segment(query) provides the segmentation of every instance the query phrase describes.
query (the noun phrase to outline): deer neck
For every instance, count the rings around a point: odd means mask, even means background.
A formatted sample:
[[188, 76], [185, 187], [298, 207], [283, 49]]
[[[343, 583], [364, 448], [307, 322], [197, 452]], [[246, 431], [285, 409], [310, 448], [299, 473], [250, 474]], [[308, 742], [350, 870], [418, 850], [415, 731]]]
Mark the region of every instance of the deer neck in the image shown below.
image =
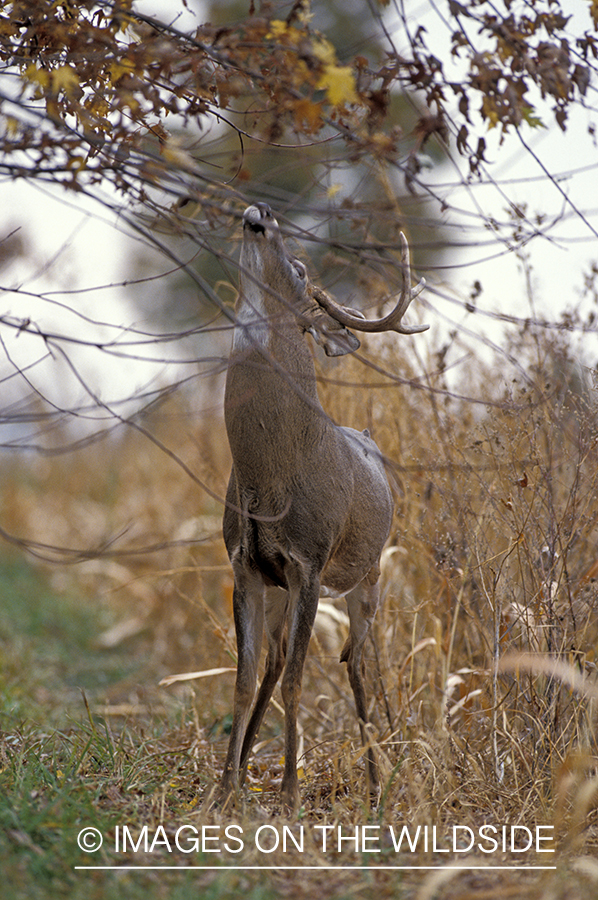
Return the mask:
[[271, 364], [274, 370], [281, 369], [298, 378], [303, 384], [303, 389], [310, 397], [316, 394], [315, 370], [312, 356], [305, 338], [305, 326], [301, 319], [301, 312], [284, 303], [276, 295], [265, 292], [261, 286], [248, 279], [244, 279], [236, 308], [236, 321], [233, 338], [231, 362], [236, 363], [256, 354]]
[[313, 442], [318, 440], [327, 420], [317, 395], [314, 362], [301, 325], [295, 313], [272, 297], [265, 297], [263, 292], [244, 284], [237, 307], [235, 328], [226, 384], [225, 403], [225, 419], [233, 456], [249, 444], [255, 447], [262, 442], [272, 450], [272, 441], [279, 448], [287, 444], [299, 453], [301, 441]]

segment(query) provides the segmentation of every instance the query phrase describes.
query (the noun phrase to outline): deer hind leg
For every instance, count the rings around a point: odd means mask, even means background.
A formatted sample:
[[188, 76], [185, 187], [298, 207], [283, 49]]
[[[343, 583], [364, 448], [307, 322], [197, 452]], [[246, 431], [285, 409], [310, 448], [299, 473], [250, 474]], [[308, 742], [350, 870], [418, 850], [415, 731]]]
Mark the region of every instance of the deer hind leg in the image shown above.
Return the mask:
[[243, 742], [241, 754], [241, 761], [240, 784], [244, 782], [246, 776], [250, 754], [266, 710], [277, 682], [284, 666], [285, 654], [285, 644], [283, 634], [286, 621], [288, 605], [288, 594], [276, 588], [266, 591], [266, 633], [268, 644], [265, 672]]
[[260, 655], [263, 633], [264, 611], [264, 586], [261, 578], [255, 573], [244, 568], [242, 563], [233, 564], [235, 583], [233, 597], [233, 609], [237, 642], [238, 657], [233, 709], [233, 719], [225, 763], [219, 791], [219, 802], [224, 802], [238, 790], [241, 755], [250, 710], [255, 694], [258, 664]]
[[367, 750], [366, 755], [366, 771], [369, 793], [373, 804], [378, 801], [380, 791], [378, 767], [375, 754], [367, 728], [368, 720], [367, 702], [364, 681], [364, 671], [363, 652], [365, 641], [370, 630], [379, 602], [379, 568], [376, 564], [366, 577], [346, 598], [350, 623], [350, 633], [341, 654], [340, 661], [347, 663], [349, 681], [353, 692], [362, 741]]
[[283, 804], [290, 809], [294, 809], [297, 804], [299, 792], [297, 769], [297, 718], [302, 686], [303, 669], [317, 609], [319, 594], [319, 572], [309, 572], [298, 565], [296, 572], [298, 576], [298, 583], [290, 587], [291, 611], [286, 662], [281, 685], [282, 697], [285, 710], [285, 758], [281, 794]]

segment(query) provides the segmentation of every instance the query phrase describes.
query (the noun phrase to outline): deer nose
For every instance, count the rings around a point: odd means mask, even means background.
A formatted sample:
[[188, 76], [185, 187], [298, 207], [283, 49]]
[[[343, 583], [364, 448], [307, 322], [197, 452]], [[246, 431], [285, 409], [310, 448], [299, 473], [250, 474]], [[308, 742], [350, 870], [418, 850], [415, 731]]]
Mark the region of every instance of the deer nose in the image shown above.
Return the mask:
[[266, 219], [273, 219], [272, 211], [268, 204], [264, 202], [259, 202], [246, 209], [243, 215], [243, 221], [244, 227], [248, 227], [254, 231], [264, 233], [265, 231], [262, 221]]
[[258, 202], [246, 208], [243, 214], [243, 219], [252, 219], [257, 217], [262, 218], [271, 218], [273, 215], [269, 204], [262, 202]]

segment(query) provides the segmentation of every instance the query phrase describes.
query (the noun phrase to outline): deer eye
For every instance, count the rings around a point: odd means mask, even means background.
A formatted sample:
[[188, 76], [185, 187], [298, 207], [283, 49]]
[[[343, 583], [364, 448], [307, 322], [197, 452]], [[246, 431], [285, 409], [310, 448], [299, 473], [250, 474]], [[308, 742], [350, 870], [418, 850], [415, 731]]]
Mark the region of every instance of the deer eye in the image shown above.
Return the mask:
[[303, 263], [298, 260], [292, 260], [292, 264], [298, 277], [302, 280], [305, 280], [307, 276], [307, 272], [306, 268]]

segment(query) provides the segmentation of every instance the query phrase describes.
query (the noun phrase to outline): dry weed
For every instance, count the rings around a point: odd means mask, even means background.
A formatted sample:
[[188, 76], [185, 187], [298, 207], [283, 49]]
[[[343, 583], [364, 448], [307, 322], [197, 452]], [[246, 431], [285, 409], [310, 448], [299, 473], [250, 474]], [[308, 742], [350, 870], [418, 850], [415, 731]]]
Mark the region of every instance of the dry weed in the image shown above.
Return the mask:
[[[335, 420], [369, 430], [386, 454], [397, 508], [391, 538], [383, 559], [383, 602], [366, 660], [372, 703], [372, 739], [379, 748], [384, 786], [377, 823], [479, 828], [486, 823], [554, 827], [558, 857], [580, 883], [597, 884], [598, 805], [596, 737], [598, 616], [598, 449], [593, 397], [580, 382], [565, 343], [522, 336], [517, 350], [518, 368], [496, 379], [492, 365], [472, 367], [476, 384], [487, 385], [483, 403], [470, 403], [465, 385], [451, 383], [439, 357], [423, 362], [408, 348], [383, 336], [364, 343], [373, 367], [356, 358], [320, 367], [320, 389], [324, 406]], [[230, 606], [232, 581], [219, 531], [220, 504], [200, 489], [201, 481], [222, 497], [228, 472], [228, 453], [221, 421], [194, 421], [182, 393], [154, 411], [144, 426], [184, 462], [184, 468], [135, 428], [71, 454], [15, 462], [2, 487], [5, 529], [33, 541], [56, 586], [119, 609], [123, 623], [100, 639], [112, 647], [144, 630], [155, 683], [169, 673], [233, 668], [235, 649]], [[347, 624], [343, 605], [322, 602], [308, 659], [301, 712], [303, 820], [355, 825], [371, 820], [363, 804], [362, 754], [344, 669], [337, 663]], [[215, 742], [208, 730], [231, 709], [233, 676], [224, 670], [192, 683], [160, 688], [185, 702], [194, 697], [195, 721], [166, 738], [174, 753], [178, 745], [191, 767], [176, 776], [195, 801], [209, 796], [221, 763], [225, 737]], [[249, 772], [247, 822], [255, 822], [278, 810], [276, 792], [280, 777], [282, 708], [275, 695]], [[559, 874], [489, 893], [488, 878], [449, 871], [420, 882], [420, 897], [520, 896], [566, 898], [570, 884]], [[526, 653], [527, 664], [507, 667], [500, 663], [509, 652]]]

